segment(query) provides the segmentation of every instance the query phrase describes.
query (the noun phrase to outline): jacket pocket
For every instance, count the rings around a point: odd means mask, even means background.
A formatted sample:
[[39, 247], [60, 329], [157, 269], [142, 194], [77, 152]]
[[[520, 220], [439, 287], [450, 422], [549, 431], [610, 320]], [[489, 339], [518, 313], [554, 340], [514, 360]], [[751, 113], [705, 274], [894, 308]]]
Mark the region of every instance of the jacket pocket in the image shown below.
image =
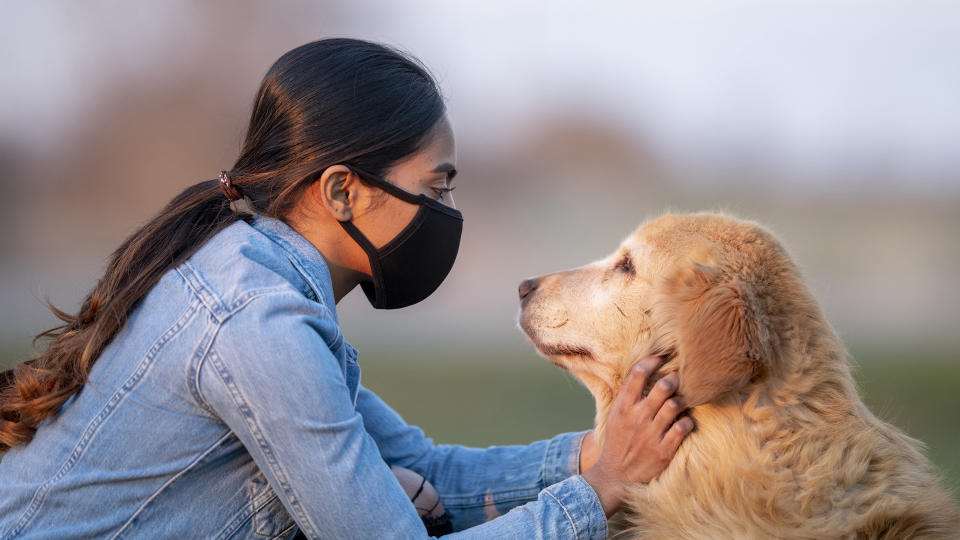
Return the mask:
[[278, 496], [274, 492], [260, 470], [248, 481], [248, 489], [251, 505], [254, 510], [252, 518], [252, 525], [255, 536], [265, 538], [293, 538], [297, 531], [296, 523], [286, 510]]

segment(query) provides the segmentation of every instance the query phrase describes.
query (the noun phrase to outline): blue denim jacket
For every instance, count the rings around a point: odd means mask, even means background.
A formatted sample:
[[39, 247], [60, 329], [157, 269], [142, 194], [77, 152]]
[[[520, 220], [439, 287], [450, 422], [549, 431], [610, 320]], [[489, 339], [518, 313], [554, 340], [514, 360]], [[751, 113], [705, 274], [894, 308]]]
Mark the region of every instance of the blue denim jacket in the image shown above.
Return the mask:
[[578, 454], [584, 433], [566, 433], [533, 444], [482, 449], [436, 444], [361, 385], [356, 350], [345, 341], [338, 324], [329, 271], [319, 250], [283, 221], [260, 215], [230, 224], [178, 267], [169, 271], [132, 311], [127, 323], [101, 353], [83, 387], [53, 416], [41, 423], [32, 441], [9, 450], [0, 463], [0, 538], [292, 538], [299, 527], [308, 538], [420, 538], [428, 535], [415, 509], [388, 466], [408, 467], [433, 482], [458, 531], [449, 538], [604, 538], [606, 519], [595, 492], [578, 473]]

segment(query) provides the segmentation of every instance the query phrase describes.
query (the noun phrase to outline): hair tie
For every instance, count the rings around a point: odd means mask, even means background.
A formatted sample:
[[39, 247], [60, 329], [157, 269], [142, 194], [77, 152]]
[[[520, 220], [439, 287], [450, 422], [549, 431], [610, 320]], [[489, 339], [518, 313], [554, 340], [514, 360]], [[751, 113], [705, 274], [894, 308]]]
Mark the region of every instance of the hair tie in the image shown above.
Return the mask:
[[237, 186], [233, 186], [227, 170], [222, 170], [219, 175], [220, 187], [227, 199], [234, 201], [244, 197], [241, 191]]
[[240, 214], [245, 214], [256, 215], [257, 212], [249, 198], [243, 194], [239, 187], [232, 184], [229, 174], [226, 170], [222, 170], [219, 175], [220, 187], [223, 193], [230, 202], [230, 207], [233, 212]]

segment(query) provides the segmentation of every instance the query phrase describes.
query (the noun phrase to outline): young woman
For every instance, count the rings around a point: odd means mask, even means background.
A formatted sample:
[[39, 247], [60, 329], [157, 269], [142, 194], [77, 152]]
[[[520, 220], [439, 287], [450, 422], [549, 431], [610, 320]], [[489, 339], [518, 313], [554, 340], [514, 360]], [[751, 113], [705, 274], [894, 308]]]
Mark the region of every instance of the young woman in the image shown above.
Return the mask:
[[107, 270], [74, 316], [50, 306], [66, 324], [38, 335], [51, 340], [44, 353], [8, 372], [0, 403], [0, 450], [10, 448], [0, 464], [0, 538], [180, 537], [185, 538], [277, 538], [423, 537], [428, 533], [416, 508], [427, 508], [435, 525], [437, 503], [422, 504], [425, 491], [439, 497], [460, 538], [602, 538], [627, 482], [647, 482], [663, 469], [692, 425], [687, 417], [676, 422], [675, 379], [667, 378], [644, 397], [640, 394], [657, 359], [640, 360], [615, 408], [603, 445], [590, 432], [566, 433], [527, 445], [480, 449], [434, 444], [361, 384], [356, 350], [344, 340], [337, 321], [336, 302], [359, 284], [374, 308], [400, 308], [423, 300], [443, 282], [458, 252], [462, 219], [452, 200], [455, 142], [436, 83], [417, 61], [385, 46], [353, 39], [327, 39], [297, 47], [276, 60], [261, 83], [240, 157], [229, 172], [187, 188], [112, 254]]

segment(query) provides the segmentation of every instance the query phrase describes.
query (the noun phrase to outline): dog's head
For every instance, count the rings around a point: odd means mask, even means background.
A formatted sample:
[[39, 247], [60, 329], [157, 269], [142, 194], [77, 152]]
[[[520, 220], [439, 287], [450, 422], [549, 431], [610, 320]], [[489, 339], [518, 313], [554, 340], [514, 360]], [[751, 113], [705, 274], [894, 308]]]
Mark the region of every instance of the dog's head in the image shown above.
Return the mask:
[[666, 215], [639, 227], [610, 256], [580, 267], [529, 279], [520, 284], [521, 309], [518, 323], [533, 345], [544, 356], [579, 378], [598, 400], [598, 413], [612, 401], [631, 366], [644, 355], [655, 354], [669, 358], [655, 377], [679, 371], [679, 395], [688, 407], [707, 403], [749, 386], [777, 368], [777, 317], [785, 308], [783, 296], [796, 282], [796, 271], [777, 239], [758, 225], [721, 215], [704, 214]]

